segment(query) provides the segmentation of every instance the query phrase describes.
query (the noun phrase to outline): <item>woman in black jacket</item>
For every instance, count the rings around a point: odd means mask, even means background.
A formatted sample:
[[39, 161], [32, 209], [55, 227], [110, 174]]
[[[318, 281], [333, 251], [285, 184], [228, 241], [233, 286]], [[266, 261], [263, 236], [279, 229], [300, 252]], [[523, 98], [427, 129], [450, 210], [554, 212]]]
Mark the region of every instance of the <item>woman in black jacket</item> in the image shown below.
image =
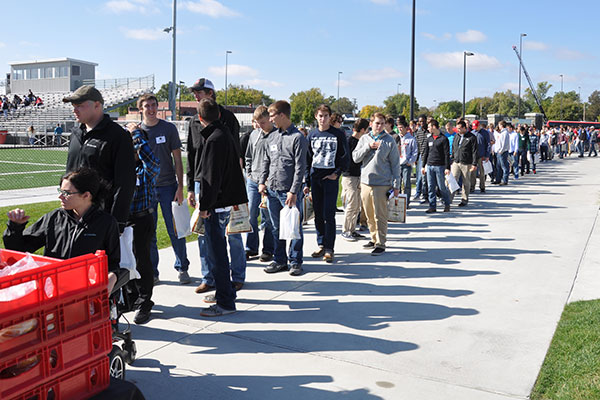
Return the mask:
[[33, 252], [44, 246], [44, 256], [65, 259], [104, 250], [108, 259], [109, 281], [108, 289], [109, 293], [116, 281], [117, 277], [115, 273], [119, 268], [120, 255], [119, 232], [117, 222], [114, 217], [99, 208], [99, 204], [108, 190], [95, 171], [87, 168], [82, 168], [62, 176], [59, 191], [61, 207], [46, 214], [25, 230], [26, 225], [30, 217], [21, 209], [16, 209], [8, 212], [8, 226], [3, 236], [5, 248], [25, 252]]

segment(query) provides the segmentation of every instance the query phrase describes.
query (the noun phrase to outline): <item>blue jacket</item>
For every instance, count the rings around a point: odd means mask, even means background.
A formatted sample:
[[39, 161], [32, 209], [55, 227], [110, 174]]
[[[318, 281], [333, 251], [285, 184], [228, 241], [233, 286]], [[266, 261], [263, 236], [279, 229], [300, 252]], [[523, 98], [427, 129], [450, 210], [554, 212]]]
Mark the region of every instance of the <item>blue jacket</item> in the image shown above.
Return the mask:
[[483, 128], [478, 131], [473, 131], [473, 132], [477, 138], [478, 152], [478, 158], [489, 158], [491, 153], [490, 144], [490, 132]]

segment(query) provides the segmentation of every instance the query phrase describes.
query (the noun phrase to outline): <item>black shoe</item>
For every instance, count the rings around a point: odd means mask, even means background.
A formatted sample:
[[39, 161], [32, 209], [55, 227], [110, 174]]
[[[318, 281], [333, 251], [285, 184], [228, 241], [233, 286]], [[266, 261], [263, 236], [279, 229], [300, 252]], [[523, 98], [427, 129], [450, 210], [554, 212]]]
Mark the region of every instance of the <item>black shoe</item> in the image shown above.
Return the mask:
[[502, 182], [498, 184], [501, 186], [505, 186], [509, 184], [508, 183]]
[[246, 250], [245, 255], [246, 253], [246, 260], [250, 260], [255, 257], [259, 255], [257, 254], [259, 253], [255, 252], [249, 250]]
[[450, 205], [446, 205], [444, 208], [444, 212], [449, 212], [450, 210]]
[[151, 310], [148, 310], [140, 309], [136, 311], [134, 318], [134, 323], [137, 324], [143, 324], [149, 321], [151, 312]]
[[311, 257], [316, 258], [321, 258], [323, 257], [325, 253], [325, 249], [322, 247], [321, 246], [318, 250], [314, 251], [311, 255]]
[[436, 211], [436, 209], [432, 208], [428, 208], [425, 212], [428, 214], [435, 213]]
[[360, 234], [356, 231], [351, 233], [351, 236], [356, 239], [364, 239], [367, 237], [364, 235]]
[[381, 247], [376, 247], [371, 253], [372, 256], [378, 256], [384, 253], [385, 251], [385, 249]]
[[480, 189], [480, 193], [485, 193], [486, 192], [485, 189]]
[[461, 201], [458, 205], [459, 207], [463, 207], [467, 206], [468, 203], [463, 201]]
[[278, 264], [278, 263], [274, 261], [268, 266], [264, 268], [264, 272], [269, 273], [275, 273], [288, 270], [288, 266], [286, 265]]
[[262, 262], [269, 262], [273, 260], [273, 255], [269, 253], [262, 253], [259, 258], [259, 261]]
[[375, 243], [371, 241], [370, 241], [362, 246], [364, 247], [362, 248], [369, 249], [373, 248], [375, 247]]

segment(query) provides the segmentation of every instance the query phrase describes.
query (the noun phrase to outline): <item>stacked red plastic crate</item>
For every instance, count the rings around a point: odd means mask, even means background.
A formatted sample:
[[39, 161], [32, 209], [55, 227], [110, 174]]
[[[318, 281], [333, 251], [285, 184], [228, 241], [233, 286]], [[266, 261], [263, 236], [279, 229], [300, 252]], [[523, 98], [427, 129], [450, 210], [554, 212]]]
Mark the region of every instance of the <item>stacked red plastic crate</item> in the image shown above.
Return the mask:
[[[99, 252], [66, 260], [59, 260], [33, 255], [35, 261], [49, 263], [41, 267], [0, 278], [0, 301], [0, 319], [0, 399], [51, 399], [60, 400], [85, 399], [105, 389], [109, 383], [108, 355], [112, 346], [112, 330], [109, 318], [109, 307], [107, 291], [108, 275], [105, 252]], [[24, 257], [24, 253], [0, 249], [0, 263], [10, 265]], [[15, 291], [19, 292], [19, 298], [13, 298]], [[7, 297], [9, 291], [14, 294]]]

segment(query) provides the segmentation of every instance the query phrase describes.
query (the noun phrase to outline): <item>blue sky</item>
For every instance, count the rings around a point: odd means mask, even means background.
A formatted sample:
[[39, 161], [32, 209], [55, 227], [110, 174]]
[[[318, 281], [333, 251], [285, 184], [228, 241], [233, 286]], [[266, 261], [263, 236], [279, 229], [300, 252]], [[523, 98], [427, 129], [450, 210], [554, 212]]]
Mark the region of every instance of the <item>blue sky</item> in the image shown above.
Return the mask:
[[[337, 76], [341, 70], [340, 96], [356, 98], [359, 106], [370, 104], [381, 105], [386, 97], [396, 93], [400, 82], [400, 92], [409, 92], [410, 68], [411, 0], [178, 0], [177, 79], [191, 85], [198, 77], [208, 77], [219, 88], [224, 87], [225, 51], [229, 49], [228, 83], [250, 85], [277, 99], [287, 99], [291, 93], [318, 86], [326, 95], [337, 96]], [[584, 99], [600, 86], [600, 61], [598, 57], [598, 29], [589, 16], [600, 16], [600, 2], [593, 0], [564, 2], [556, 0], [478, 1], [417, 0], [415, 95], [419, 104], [430, 107], [442, 101], [462, 99], [463, 50], [476, 53], [467, 60], [467, 99], [509, 89], [518, 91], [518, 62], [511, 45], [518, 45], [520, 33], [528, 33], [523, 42], [524, 62], [534, 82], [548, 81], [553, 85], [550, 94], [560, 90], [560, 74], [564, 74], [564, 91], [580, 90]], [[172, 0], [61, 0], [45, 1], [39, 0], [24, 3], [11, 1], [2, 5], [4, 18], [2, 24], [5, 34], [0, 39], [0, 63], [5, 73], [9, 71], [9, 62], [51, 58], [70, 57], [98, 63], [97, 79], [156, 75], [157, 87], [171, 79], [171, 38], [161, 30], [172, 23]], [[523, 76], [522, 91], [528, 86]]]

